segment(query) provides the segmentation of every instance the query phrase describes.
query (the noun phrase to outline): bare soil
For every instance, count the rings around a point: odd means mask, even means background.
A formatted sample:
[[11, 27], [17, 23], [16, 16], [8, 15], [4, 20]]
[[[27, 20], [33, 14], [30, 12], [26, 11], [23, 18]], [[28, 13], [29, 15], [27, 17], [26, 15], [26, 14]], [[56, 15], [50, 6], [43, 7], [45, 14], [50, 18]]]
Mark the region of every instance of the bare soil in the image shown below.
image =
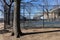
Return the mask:
[[[16, 38], [15, 36], [11, 36], [11, 32], [6, 33], [2, 33], [2, 35], [0, 32], [0, 40], [60, 40], [60, 28], [42, 28], [38, 29], [29, 29], [25, 30], [27, 29], [22, 29], [22, 32], [26, 34], [20, 37], [21, 38]], [[0, 28], [3, 27], [4, 24], [2, 23], [0, 23]], [[0, 29], [0, 31], [1, 31], [1, 30]]]

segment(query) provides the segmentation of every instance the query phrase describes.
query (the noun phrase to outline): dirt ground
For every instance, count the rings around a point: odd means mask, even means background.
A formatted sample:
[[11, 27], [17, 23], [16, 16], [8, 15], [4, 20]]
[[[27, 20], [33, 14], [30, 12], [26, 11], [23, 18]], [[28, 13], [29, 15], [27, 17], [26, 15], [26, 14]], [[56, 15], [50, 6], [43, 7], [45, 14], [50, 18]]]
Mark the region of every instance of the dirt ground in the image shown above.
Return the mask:
[[[22, 40], [26, 39], [24, 40], [60, 40], [60, 28], [43, 28], [39, 29], [30, 29], [25, 31], [21, 31], [25, 33], [30, 33], [30, 36], [29, 34], [21, 37], [20, 39]], [[33, 34], [31, 33], [35, 32], [35, 34]]]
[[[38, 29], [29, 29], [25, 30], [27, 29], [22, 29], [22, 32], [26, 34], [22, 36], [19, 38], [14, 37], [16, 36], [11, 36], [11, 33], [0, 33], [0, 40], [60, 40], [60, 28], [42, 28]], [[3, 27], [3, 22], [1, 25], [0, 23], [0, 28]]]

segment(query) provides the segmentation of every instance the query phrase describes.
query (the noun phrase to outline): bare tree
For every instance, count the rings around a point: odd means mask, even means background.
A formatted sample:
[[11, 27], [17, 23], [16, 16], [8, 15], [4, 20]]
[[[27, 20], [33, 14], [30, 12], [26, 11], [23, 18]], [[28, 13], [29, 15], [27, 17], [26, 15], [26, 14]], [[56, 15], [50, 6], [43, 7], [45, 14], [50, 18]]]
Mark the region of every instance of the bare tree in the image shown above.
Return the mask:
[[7, 3], [6, 0], [3, 0], [5, 4], [7, 7], [8, 12], [7, 13], [7, 24], [10, 25], [10, 14], [11, 8], [13, 1], [14, 0], [9, 0], [10, 2], [10, 4]]
[[0, 9], [0, 12], [1, 10], [3, 15], [4, 13], [4, 29], [6, 29], [7, 19], [6, 21], [7, 15], [7, 7], [4, 3], [3, 0], [0, 0], [0, 1], [2, 5], [0, 5], [3, 9], [4, 10]]
[[14, 34], [16, 37], [20, 37], [20, 36], [22, 33], [20, 27], [20, 0], [14, 0], [14, 15], [13, 26]]

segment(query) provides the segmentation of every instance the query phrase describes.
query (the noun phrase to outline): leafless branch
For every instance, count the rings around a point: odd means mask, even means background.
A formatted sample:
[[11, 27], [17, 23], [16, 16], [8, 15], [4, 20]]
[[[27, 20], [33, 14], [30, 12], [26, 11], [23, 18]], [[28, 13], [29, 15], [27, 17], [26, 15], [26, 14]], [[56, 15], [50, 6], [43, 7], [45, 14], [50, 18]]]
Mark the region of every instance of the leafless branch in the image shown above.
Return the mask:
[[13, 5], [11, 4], [15, 1], [11, 0], [10, 0], [10, 4], [7, 3], [6, 0], [3, 0], [6, 5], [8, 6]]

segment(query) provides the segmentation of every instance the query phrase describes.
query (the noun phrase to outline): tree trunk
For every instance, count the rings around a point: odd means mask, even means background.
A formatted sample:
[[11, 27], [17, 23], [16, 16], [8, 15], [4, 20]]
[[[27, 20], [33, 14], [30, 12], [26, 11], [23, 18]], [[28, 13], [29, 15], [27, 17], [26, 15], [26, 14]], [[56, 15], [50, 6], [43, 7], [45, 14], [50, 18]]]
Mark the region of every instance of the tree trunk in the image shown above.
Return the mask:
[[13, 13], [15, 12], [12, 12], [11, 15], [10, 20], [11, 18], [11, 25], [13, 28], [13, 20], [14, 16]]
[[13, 25], [14, 33], [16, 37], [20, 37], [20, 36], [22, 33], [20, 27], [20, 0], [14, 0], [15, 5], [14, 6], [14, 16]]
[[9, 6], [8, 11], [8, 19], [7, 17], [8, 21], [7, 19], [7, 24], [10, 25], [10, 14], [11, 6]]
[[6, 0], [3, 0], [5, 5], [6, 5], [7, 10], [6, 8], [7, 12], [7, 16], [6, 14], [7, 18], [6, 22], [7, 20], [7, 27], [11, 26], [10, 25], [10, 16], [11, 6], [13, 2], [11, 1], [13, 0], [10, 0], [10, 4], [7, 3]]
[[7, 7], [8, 6], [4, 5], [4, 29], [6, 29], [7, 23]]

